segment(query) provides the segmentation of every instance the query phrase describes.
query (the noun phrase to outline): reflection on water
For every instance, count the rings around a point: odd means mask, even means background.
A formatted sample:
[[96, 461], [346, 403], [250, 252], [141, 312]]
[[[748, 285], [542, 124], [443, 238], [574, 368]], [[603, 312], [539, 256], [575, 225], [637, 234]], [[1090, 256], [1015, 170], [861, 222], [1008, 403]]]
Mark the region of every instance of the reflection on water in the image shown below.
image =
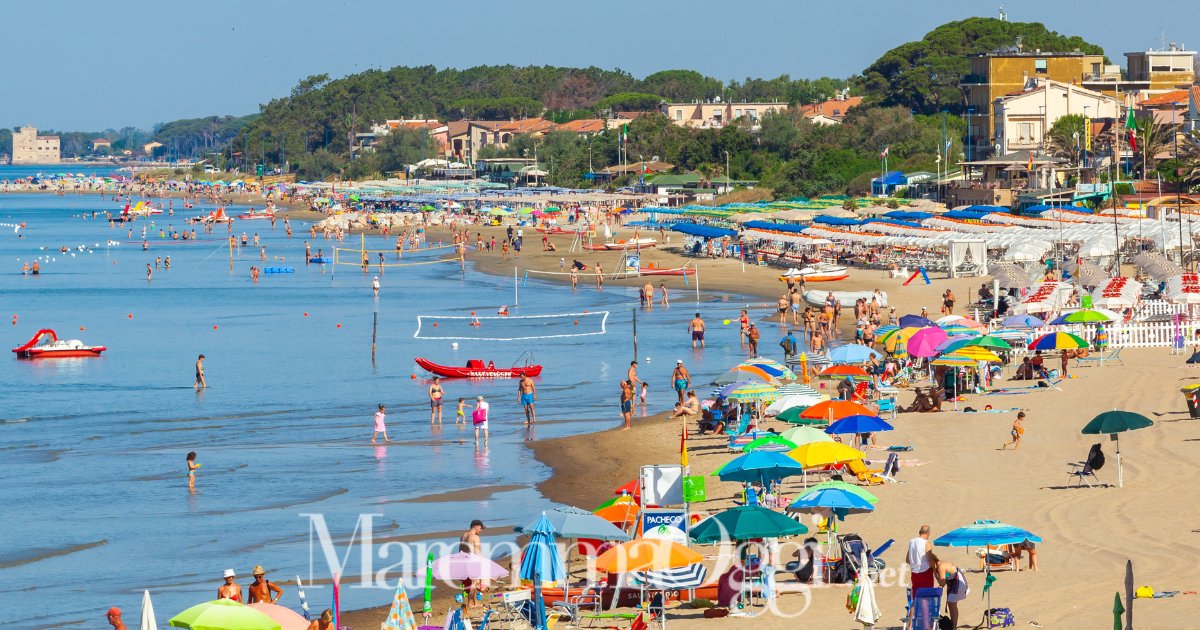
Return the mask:
[[[155, 219], [146, 254], [135, 243], [48, 262], [38, 278], [0, 272], [0, 300], [20, 319], [4, 329], [13, 348], [44, 326], [110, 349], [99, 359], [0, 361], [6, 396], [0, 426], [0, 505], [20, 506], [21, 519], [3, 519], [0, 538], [14, 558], [44, 549], [70, 549], [103, 538], [109, 543], [0, 570], [0, 584], [81, 584], [64, 598], [28, 598], [0, 587], [0, 605], [19, 626], [88, 618], [112, 605], [137, 608], [140, 589], [169, 582], [154, 602], [168, 616], [210, 596], [221, 570], [231, 566], [245, 574], [256, 563], [308, 579], [307, 512], [324, 514], [334, 537], [349, 538], [360, 511], [380, 511], [400, 536], [414, 536], [482, 516], [499, 523], [524, 522], [545, 504], [532, 487], [548, 473], [527, 454], [525, 441], [607, 428], [618, 423], [615, 380], [623, 374], [631, 348], [629, 306], [636, 302], [636, 288], [570, 289], [528, 280], [513, 315], [610, 310], [607, 335], [508, 342], [413, 340], [418, 314], [488, 312], [512, 301], [513, 278], [450, 273], [429, 264], [388, 275], [377, 301], [369, 288], [373, 275], [296, 264], [294, 274], [264, 274], [256, 285], [248, 277], [249, 265], [262, 265], [257, 248], [234, 249], [232, 273], [222, 229], [207, 243], [177, 243], [155, 237], [159, 227], [182, 222], [181, 216]], [[489, 444], [476, 447], [471, 422], [430, 428], [425, 376], [412, 361], [417, 356], [456, 366], [475, 358], [506, 366], [527, 350], [546, 368], [538, 383], [538, 427], [525, 429], [513, 381], [444, 381], [447, 402], [484, 395], [492, 403]], [[77, 219], [79, 212], [117, 208], [98, 196], [0, 195], [0, 217], [28, 222], [24, 239], [0, 232], [0, 261], [15, 261], [60, 246], [124, 238], [102, 222]], [[712, 329], [708, 350], [687, 354], [686, 323], [695, 308], [688, 306], [638, 315], [639, 354], [648, 359], [640, 373], [653, 384], [646, 414], [670, 408], [655, 404], [654, 391], [668, 392], [675, 358], [685, 358], [697, 384], [706, 382], [742, 358], [734, 331]], [[264, 223], [243, 228], [260, 234], [271, 258], [302, 259], [306, 226], [294, 225], [295, 239]], [[424, 494], [487, 486], [512, 486], [501, 501], [488, 501], [485, 515], [476, 501], [400, 502]], [[370, 447], [373, 410], [379, 402], [387, 403], [392, 445]], [[347, 608], [388, 603], [392, 593], [348, 588], [343, 602]], [[202, 463], [194, 494], [188, 493], [184, 455], [193, 449]], [[193, 391], [193, 364], [204, 353], [209, 390]], [[704, 303], [700, 307], [710, 319], [736, 313], [737, 304]], [[144, 265], [168, 254], [173, 264], [145, 282]], [[367, 248], [391, 249], [393, 240], [367, 238]], [[375, 361], [371, 360], [373, 316], [378, 311]], [[310, 243], [329, 252], [335, 244], [318, 237]]]

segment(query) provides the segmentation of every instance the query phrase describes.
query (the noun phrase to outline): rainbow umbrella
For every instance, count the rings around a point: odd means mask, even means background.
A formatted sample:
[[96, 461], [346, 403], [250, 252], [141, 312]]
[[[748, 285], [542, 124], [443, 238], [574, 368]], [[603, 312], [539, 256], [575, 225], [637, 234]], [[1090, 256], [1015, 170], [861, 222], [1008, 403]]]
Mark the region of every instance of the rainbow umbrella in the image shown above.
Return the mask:
[[742, 402], [773, 399], [777, 397], [777, 388], [765, 383], [750, 383], [737, 388], [730, 392], [728, 398]]
[[1001, 361], [1000, 357], [993, 352], [985, 348], [977, 346], [965, 346], [958, 349], [951, 354], [958, 356], [965, 357], [974, 361], [997, 362]]
[[1028, 346], [1028, 350], [1044, 350], [1082, 349], [1090, 347], [1087, 341], [1073, 334], [1064, 332], [1055, 332], [1043, 335], [1032, 341]]
[[976, 361], [967, 357], [951, 353], [951, 354], [942, 356], [930, 362], [932, 365], [939, 366], [964, 367], [973, 367]]
[[978, 330], [955, 323], [941, 328], [949, 335], [961, 335], [976, 336], [980, 334]]

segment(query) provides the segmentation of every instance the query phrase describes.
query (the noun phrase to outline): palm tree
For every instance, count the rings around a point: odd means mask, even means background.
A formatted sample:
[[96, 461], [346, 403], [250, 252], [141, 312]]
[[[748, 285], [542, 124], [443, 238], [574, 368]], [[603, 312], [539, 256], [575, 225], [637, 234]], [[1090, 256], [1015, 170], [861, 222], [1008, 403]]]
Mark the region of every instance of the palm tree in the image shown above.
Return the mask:
[[1143, 165], [1142, 174], [1143, 178], [1147, 177], [1149, 172], [1153, 171], [1159, 160], [1158, 156], [1169, 149], [1172, 139], [1171, 135], [1173, 128], [1169, 125], [1159, 123], [1152, 114], [1137, 119], [1137, 148], [1142, 157]]
[[1078, 164], [1081, 158], [1083, 148], [1086, 143], [1087, 123], [1085, 117], [1078, 115], [1068, 115], [1060, 118], [1053, 124], [1047, 136], [1049, 153], [1054, 156], [1064, 158], [1070, 164]]
[[1200, 131], [1192, 131], [1179, 133], [1179, 151], [1178, 160], [1180, 164], [1184, 183], [1194, 185], [1200, 182]]
[[697, 165], [696, 170], [700, 177], [704, 188], [710, 188], [713, 176], [718, 172], [718, 168], [711, 163], [706, 162]]

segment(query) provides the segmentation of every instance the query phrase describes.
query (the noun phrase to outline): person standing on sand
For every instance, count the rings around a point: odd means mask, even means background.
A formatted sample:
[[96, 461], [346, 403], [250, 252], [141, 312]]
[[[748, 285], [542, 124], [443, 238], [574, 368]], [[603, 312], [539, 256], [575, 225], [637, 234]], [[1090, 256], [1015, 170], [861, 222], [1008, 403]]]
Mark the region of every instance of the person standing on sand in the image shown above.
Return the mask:
[[603, 273], [601, 265], [598, 262], [595, 266], [596, 276], [596, 285], [598, 289], [602, 289], [603, 285]]
[[196, 461], [197, 456], [196, 452], [192, 451], [187, 454], [186, 458], [188, 485], [189, 490], [194, 491], [195, 489], [195, 474], [200, 466]]
[[797, 288], [793, 288], [790, 293], [789, 299], [790, 305], [792, 322], [793, 326], [798, 325], [800, 320], [800, 310], [802, 303], [802, 295]]
[[430, 400], [431, 416], [431, 424], [442, 424], [442, 418], [444, 392], [439, 376], [434, 376], [432, 384], [428, 387], [428, 395]]
[[691, 334], [693, 350], [697, 347], [697, 342], [699, 342], [701, 348], [705, 347], [704, 337], [705, 329], [705, 324], [698, 311], [690, 322], [688, 330]]
[[532, 379], [527, 375], [523, 374], [518, 384], [518, 401], [525, 411], [527, 425], [532, 424], [536, 422], [536, 413], [534, 407], [534, 403], [536, 400], [536, 386]]
[[1009, 445], [1012, 445], [1015, 451], [1019, 446], [1020, 442], [1024, 432], [1023, 422], [1026, 415], [1023, 411], [1018, 413], [1016, 418], [1013, 423], [1011, 433], [1012, 440], [1002, 445], [1001, 450], [1006, 450]]
[[786, 325], [786, 320], [789, 304], [787, 294], [782, 294], [777, 303], [777, 307], [779, 318], [779, 325]]
[[204, 370], [204, 362], [206, 358], [204, 354], [200, 354], [195, 364], [195, 380], [194, 389], [199, 390], [207, 388], [207, 385]]
[[111, 607], [106, 614], [106, 618], [108, 622], [114, 630], [127, 630], [127, 626], [123, 622], [121, 617], [122, 613], [120, 609], [116, 607]]
[[385, 443], [391, 442], [387, 434], [386, 429], [386, 419], [385, 408], [383, 404], [379, 404], [378, 409], [374, 416], [374, 428], [371, 439], [372, 444], [376, 444], [376, 436], [380, 433], [382, 433], [385, 439]]
[[678, 402], [681, 403], [684, 401], [685, 393], [690, 386], [690, 374], [684, 365], [682, 360], [678, 360], [672, 374], [673, 386], [678, 396]]
[[934, 576], [939, 586], [944, 586], [946, 590], [946, 599], [951, 628], [957, 628], [959, 616], [958, 603], [971, 593], [965, 576], [959, 567], [945, 560], [938, 559], [935, 566]]
[[918, 536], [909, 540], [906, 560], [910, 568], [911, 587], [914, 592], [921, 588], [931, 588], [934, 584], [933, 568], [937, 561], [930, 539], [931, 529], [929, 525], [922, 525], [919, 529]]
[[631, 418], [634, 395], [634, 388], [632, 383], [627, 380], [621, 381], [620, 407], [624, 424], [624, 429], [631, 429]]

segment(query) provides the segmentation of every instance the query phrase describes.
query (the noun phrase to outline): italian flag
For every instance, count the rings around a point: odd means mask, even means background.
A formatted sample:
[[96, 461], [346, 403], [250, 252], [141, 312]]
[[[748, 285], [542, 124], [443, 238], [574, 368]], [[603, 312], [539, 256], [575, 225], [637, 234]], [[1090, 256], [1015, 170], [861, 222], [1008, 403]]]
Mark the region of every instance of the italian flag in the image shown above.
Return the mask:
[[1125, 122], [1125, 128], [1127, 135], [1128, 143], [1131, 150], [1136, 152], [1138, 150], [1136, 133], [1137, 131], [1137, 123], [1132, 107], [1127, 110], [1127, 116]]

